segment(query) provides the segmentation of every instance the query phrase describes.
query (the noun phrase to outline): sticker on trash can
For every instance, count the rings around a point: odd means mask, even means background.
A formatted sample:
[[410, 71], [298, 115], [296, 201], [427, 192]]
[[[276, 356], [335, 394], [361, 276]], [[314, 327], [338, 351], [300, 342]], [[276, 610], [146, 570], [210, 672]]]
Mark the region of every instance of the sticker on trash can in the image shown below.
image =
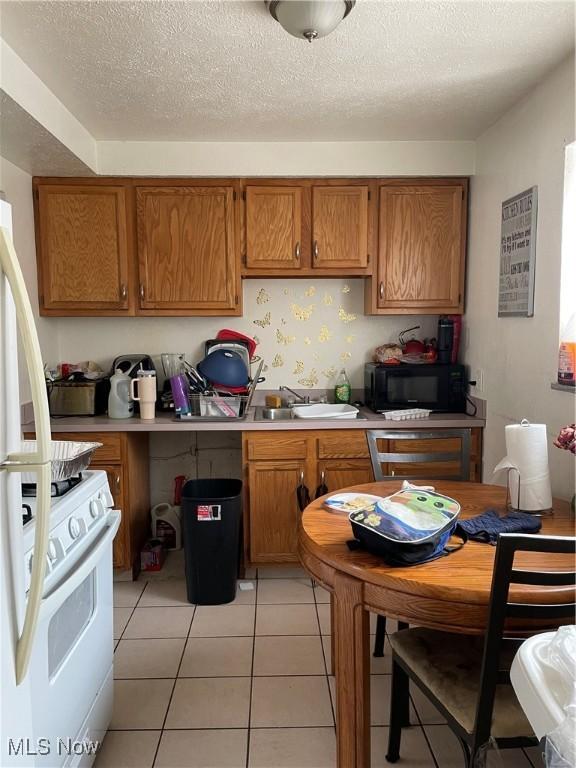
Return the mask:
[[221, 505], [197, 505], [197, 521], [214, 521], [221, 520]]

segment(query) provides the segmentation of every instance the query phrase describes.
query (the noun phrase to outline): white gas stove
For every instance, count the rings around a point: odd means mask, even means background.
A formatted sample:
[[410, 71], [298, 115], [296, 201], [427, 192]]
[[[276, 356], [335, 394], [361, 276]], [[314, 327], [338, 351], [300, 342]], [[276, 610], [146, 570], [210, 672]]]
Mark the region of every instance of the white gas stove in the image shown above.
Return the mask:
[[[106, 472], [101, 470], [87, 470], [63, 495], [52, 497], [50, 505], [48, 545], [44, 586], [35, 641], [30, 662], [29, 685], [31, 696], [31, 724], [28, 731], [35, 740], [44, 739], [50, 748], [44, 753], [21, 755], [8, 765], [42, 768], [88, 768], [94, 758], [94, 750], [105, 734], [111, 716], [113, 689], [112, 661], [113, 657], [112, 542], [120, 521], [120, 512], [114, 509]], [[24, 587], [27, 594], [30, 588], [36, 526], [37, 498], [24, 494], [22, 504], [27, 514], [22, 530]], [[61, 739], [70, 739], [82, 753], [81, 759], [59, 754], [56, 748]], [[34, 488], [25, 488], [25, 494], [33, 493]]]
[[[81, 480], [63, 495], [52, 498], [50, 516], [50, 533], [46, 566], [45, 593], [59, 580], [59, 576], [68, 570], [68, 564], [76, 560], [81, 550], [85, 550], [106, 526], [109, 512], [113, 505], [113, 499], [109, 489], [106, 472], [89, 470], [82, 473]], [[26, 591], [28, 591], [33, 560], [35, 526], [36, 498], [27, 495], [23, 500], [23, 504], [30, 509], [31, 519], [24, 525], [23, 534]]]

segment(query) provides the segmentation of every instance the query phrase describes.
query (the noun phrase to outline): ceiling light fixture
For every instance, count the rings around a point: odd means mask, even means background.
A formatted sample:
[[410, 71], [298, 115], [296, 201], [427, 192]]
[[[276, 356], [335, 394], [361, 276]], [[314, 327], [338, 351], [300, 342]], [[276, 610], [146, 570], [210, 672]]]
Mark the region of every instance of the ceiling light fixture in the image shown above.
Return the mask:
[[269, 11], [273, 18], [290, 34], [295, 37], [312, 41], [326, 36], [335, 30], [338, 25], [351, 11], [355, 4], [355, 0], [265, 0]]

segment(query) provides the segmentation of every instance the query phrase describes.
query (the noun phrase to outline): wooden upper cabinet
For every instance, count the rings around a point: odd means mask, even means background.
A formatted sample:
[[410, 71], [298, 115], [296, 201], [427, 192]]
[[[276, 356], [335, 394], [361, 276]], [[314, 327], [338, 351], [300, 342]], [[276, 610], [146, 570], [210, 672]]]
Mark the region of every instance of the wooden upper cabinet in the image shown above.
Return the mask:
[[340, 186], [313, 186], [312, 191], [312, 267], [319, 270], [329, 268], [340, 269], [353, 268], [365, 268], [368, 263], [368, 204], [369, 190], [368, 186], [352, 185]]
[[35, 186], [36, 233], [40, 313], [46, 315], [103, 315], [128, 314], [131, 308], [131, 288], [129, 284], [127, 211], [126, 189], [121, 186], [87, 185], [48, 184]]
[[263, 186], [247, 185], [245, 189], [245, 228], [246, 248], [245, 265], [247, 269], [261, 270], [262, 268], [287, 270], [300, 268], [303, 236], [302, 229], [302, 187], [294, 186]]
[[466, 230], [467, 184], [465, 180], [453, 182], [407, 183], [380, 186], [379, 237], [378, 270], [373, 286], [376, 310], [387, 310], [391, 313], [411, 313], [426, 312], [430, 313], [461, 312], [463, 308], [463, 295]]
[[241, 314], [238, 255], [236, 236], [235, 190], [233, 186], [143, 186], [136, 189], [139, 282], [139, 309], [141, 314], [192, 315], [234, 315]]

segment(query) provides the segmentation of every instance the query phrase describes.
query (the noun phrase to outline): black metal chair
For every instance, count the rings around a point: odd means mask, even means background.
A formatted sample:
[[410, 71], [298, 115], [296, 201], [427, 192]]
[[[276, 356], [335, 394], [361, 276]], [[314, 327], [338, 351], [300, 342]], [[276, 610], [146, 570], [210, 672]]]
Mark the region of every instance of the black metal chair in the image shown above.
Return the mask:
[[510, 684], [509, 668], [514, 654], [525, 638], [512, 637], [511, 625], [507, 626], [507, 620], [526, 619], [538, 621], [546, 630], [575, 621], [576, 604], [573, 590], [567, 590], [567, 603], [542, 604], [509, 602], [510, 584], [575, 587], [576, 571], [533, 571], [514, 568], [514, 557], [517, 552], [575, 555], [576, 538], [529, 535], [503, 534], [498, 541], [492, 581], [487, 630], [484, 637], [474, 638], [421, 628], [408, 629], [394, 634], [390, 637], [393, 654], [390, 727], [387, 762], [395, 762], [399, 759], [402, 727], [406, 722], [409, 705], [409, 679], [413, 680], [442, 714], [457, 737], [464, 751], [467, 768], [483, 768], [486, 764], [487, 751], [493, 743], [502, 748], [533, 746], [538, 742]]
[[[459, 461], [459, 470], [452, 474], [434, 477], [434, 479], [469, 480], [470, 472], [471, 428], [438, 430], [402, 430], [400, 437], [399, 430], [367, 430], [367, 438], [375, 481], [399, 479], [392, 469], [390, 474], [384, 474], [382, 464], [419, 463], [432, 463], [452, 461]], [[460, 450], [456, 451], [432, 453], [428, 452], [404, 453], [396, 451], [392, 452], [380, 452], [378, 446], [378, 440], [414, 440], [453, 439], [460, 438]], [[377, 619], [374, 649], [373, 653], [374, 657], [382, 657], [384, 653], [384, 647], [386, 627], [386, 617], [378, 615]], [[417, 480], [421, 482], [424, 478], [420, 475], [401, 475], [403, 480]], [[408, 625], [402, 622], [398, 622], [398, 629], [405, 629]]]

